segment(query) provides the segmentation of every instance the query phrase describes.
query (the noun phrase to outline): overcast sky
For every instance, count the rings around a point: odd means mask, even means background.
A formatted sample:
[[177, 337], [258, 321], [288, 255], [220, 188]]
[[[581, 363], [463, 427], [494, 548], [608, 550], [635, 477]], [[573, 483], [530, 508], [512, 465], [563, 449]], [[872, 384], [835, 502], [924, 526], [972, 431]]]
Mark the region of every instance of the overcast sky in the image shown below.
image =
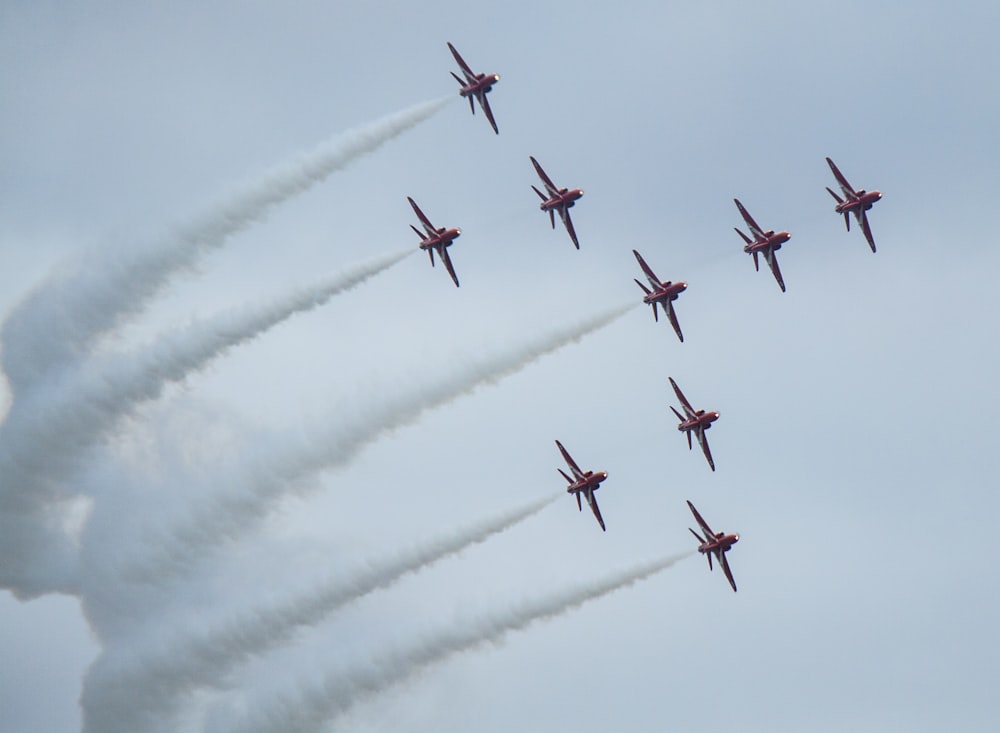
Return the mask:
[[[707, 724], [749, 732], [981, 730], [1000, 718], [994, 686], [1000, 583], [993, 564], [999, 464], [991, 418], [1000, 410], [996, 210], [1000, 156], [996, 2], [780, 3], [467, 3], [418, 3], [112, 3], [9, 3], [0, 8], [0, 360], [8, 373], [1, 430], [0, 697], [4, 731], [442, 730], [690, 730]], [[715, 529], [742, 535], [729, 557], [740, 591], [690, 556], [643, 581], [495, 639], [499, 629], [626, 576], [639, 565], [693, 550], [689, 498]], [[313, 595], [480, 531], [487, 540], [305, 622]], [[362, 267], [368, 280], [225, 350], [218, 314], [231, 326], [283, 308], [289, 297]], [[418, 252], [391, 265], [380, 259], [416, 246], [409, 195], [437, 225], [463, 229], [451, 251], [461, 288]], [[884, 192], [870, 215], [877, 253], [832, 210], [830, 155], [854, 186]], [[736, 196], [763, 226], [793, 233], [778, 255], [788, 292], [741, 251]], [[563, 490], [556, 437], [583, 467], [610, 473], [598, 494], [607, 533], [567, 495], [534, 511]], [[661, 277], [689, 283], [676, 305], [685, 343], [642, 305], [634, 247]], [[533, 154], [557, 184], [586, 191], [573, 213], [581, 251], [537, 209]], [[456, 94], [449, 40], [475, 70], [502, 76], [490, 95], [499, 135]], [[676, 431], [670, 375], [696, 407], [721, 411], [709, 435], [717, 471]], [[624, 316], [518, 369], [525, 358], [633, 301]], [[301, 195], [276, 194], [275, 166], [308, 180]], [[353, 145], [381, 134], [374, 153], [354, 156]], [[344, 159], [310, 178], [302, 164]], [[219, 338], [219, 358], [190, 356]]]

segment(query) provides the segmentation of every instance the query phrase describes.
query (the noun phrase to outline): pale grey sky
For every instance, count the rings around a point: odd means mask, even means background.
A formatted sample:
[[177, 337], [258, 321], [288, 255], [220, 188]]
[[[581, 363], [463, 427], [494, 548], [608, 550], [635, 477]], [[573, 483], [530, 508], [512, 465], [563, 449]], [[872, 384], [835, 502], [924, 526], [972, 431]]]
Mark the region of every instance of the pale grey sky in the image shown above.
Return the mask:
[[[688, 730], [709, 724], [749, 731], [982, 729], [998, 718], [992, 676], [998, 582], [991, 562], [998, 465], [990, 419], [999, 410], [995, 210], [1000, 162], [995, 3], [877, 3], [637, 3], [596, 9], [569, 2], [475, 7], [460, 3], [175, 3], [160, 10], [109, 2], [80, 6], [49, 2], [0, 9], [0, 312], [4, 319], [3, 362], [24, 367], [0, 434], [3, 542], [0, 649], [0, 709], [11, 732], [105, 730], [161, 703], [163, 731], [251, 730], [286, 701], [293, 710], [368, 673], [403, 670], [379, 661], [510, 616], [517, 609], [692, 547], [686, 498], [718, 529], [742, 534], [730, 557], [740, 593], [692, 557], [648, 580], [433, 667], [362, 701], [331, 723], [332, 730]], [[169, 696], [170, 656], [200, 634], [241, 624], [255, 612], [459, 532], [561, 490], [557, 437], [583, 466], [610, 472], [599, 496], [607, 533], [567, 495], [512, 529], [356, 602], [231, 668], [211, 685]], [[451, 252], [462, 288], [418, 253], [315, 311], [296, 316], [144, 403], [85, 450], [105, 403], [79, 402], [122, 376], [168, 330], [178, 351], [193, 346], [191, 320], [255, 304], [270, 305], [326, 276], [415, 245], [407, 194], [439, 225], [463, 228]], [[234, 235], [144, 303], [120, 252], [171, 251], [240, 187], [334, 135], [449, 94], [455, 99], [425, 121]], [[347, 465], [314, 476], [260, 518], [226, 524], [239, 503], [301, 449], [330, 455], [391, 406], [411, 404], [538, 339], [633, 299], [638, 306], [608, 327], [375, 441]], [[98, 313], [116, 298], [142, 308], [59, 372], [26, 347]], [[741, 252], [736, 196], [763, 226], [793, 233], [779, 254], [787, 294]], [[885, 193], [871, 213], [877, 254], [833, 212], [829, 155], [855, 186]], [[685, 343], [641, 306], [633, 247], [664, 277], [690, 284], [676, 305]], [[536, 208], [532, 154], [558, 184], [586, 190], [573, 212], [581, 251]], [[676, 432], [668, 374], [697, 406], [722, 412], [709, 435], [718, 472]], [[457, 98], [449, 40], [475, 70], [502, 75], [490, 98], [501, 134]], [[79, 261], [97, 287], [93, 299], [60, 313], [75, 281], [50, 286], [15, 317], [15, 310], [49, 275]], [[220, 546], [184, 527], [205, 516], [232, 537]], [[79, 497], [70, 530], [54, 496]], [[29, 584], [67, 590], [18, 600]], [[38, 471], [21, 460], [44, 449]], [[130, 663], [140, 672], [108, 685]]]

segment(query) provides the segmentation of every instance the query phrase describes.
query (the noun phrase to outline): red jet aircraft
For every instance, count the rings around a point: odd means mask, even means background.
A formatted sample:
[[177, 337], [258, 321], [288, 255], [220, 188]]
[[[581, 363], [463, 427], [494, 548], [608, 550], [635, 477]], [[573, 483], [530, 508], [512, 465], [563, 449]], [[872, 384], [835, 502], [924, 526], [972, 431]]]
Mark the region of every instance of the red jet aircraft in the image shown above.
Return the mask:
[[634, 248], [632, 251], [652, 288], [652, 291], [644, 285], [637, 279], [634, 280], [644, 292], [643, 302], [651, 305], [654, 315], [654, 319], [658, 322], [657, 302], [661, 306], [673, 327], [679, 339], [683, 343], [683, 336], [672, 304], [687, 287], [685, 282], [660, 281], [638, 252]]
[[576, 495], [578, 509], [582, 510], [581, 494], [585, 496], [602, 530], [606, 531], [605, 524], [600, 512], [594, 493], [608, 476], [607, 472], [582, 471], [560, 442], [556, 440], [556, 444], [573, 474], [573, 479], [560, 469], [556, 469], [569, 484], [567, 492]]
[[725, 555], [739, 539], [739, 534], [725, 534], [721, 532], [716, 533], [711, 530], [692, 503], [688, 499], [687, 503], [705, 536], [703, 536], [689, 527], [689, 531], [699, 540], [698, 552], [706, 555], [710, 569], [713, 570], [712, 555], [714, 554], [735, 593], [737, 589], [732, 573]]
[[845, 224], [848, 231], [850, 230], [850, 214], [853, 213], [859, 224], [873, 253], [876, 249], [866, 213], [882, 196], [881, 192], [875, 190], [868, 192], [864, 190], [855, 190], [849, 183], [831, 159], [827, 156], [826, 160], [839, 184], [845, 198], [844, 200], [828, 187], [826, 189], [837, 202], [835, 211], [844, 215]]
[[583, 190], [577, 189], [557, 188], [541, 167], [534, 157], [529, 156], [534, 167], [544, 185], [547, 195], [542, 193], [539, 189], [532, 185], [533, 189], [542, 201], [540, 209], [549, 213], [552, 228], [555, 229], [554, 216], [558, 212], [575, 247], [579, 250], [580, 246], [569, 213], [569, 209], [574, 206], [575, 202], [583, 196]]
[[464, 80], [452, 72], [450, 72], [460, 85], [460, 96], [468, 98], [474, 116], [474, 104], [473, 99], [477, 100], [494, 131], [498, 134], [498, 128], [495, 121], [486, 96], [491, 90], [493, 85], [500, 80], [499, 74], [475, 74], [466, 63], [452, 44], [448, 42], [448, 46], [461, 69], [465, 78]]
[[669, 407], [681, 421], [678, 426], [678, 430], [686, 433], [690, 450], [692, 446], [692, 432], [696, 436], [711, 469], [715, 472], [715, 466], [710, 451], [705, 432], [710, 428], [712, 423], [720, 417], [720, 413], [716, 411], [708, 412], [704, 410], [694, 410], [672, 377], [668, 377], [677, 397], [681, 403], [685, 414], [683, 415], [672, 406]]
[[420, 248], [428, 252], [432, 266], [434, 266], [434, 251], [437, 251], [447, 270], [457, 287], [460, 285], [452, 264], [447, 249], [462, 232], [457, 228], [435, 228], [417, 205], [411, 197], [406, 198], [423, 225], [425, 232], [422, 232], [414, 226], [410, 225], [421, 239]]
[[738, 199], [733, 199], [754, 238], [753, 241], [737, 227], [735, 230], [745, 242], [744, 252], [752, 254], [755, 270], [759, 270], [758, 253], [763, 255], [782, 291], [785, 292], [785, 287], [776, 258], [774, 253], [792, 236], [786, 231], [776, 232], [772, 230], [764, 231], [760, 228]]

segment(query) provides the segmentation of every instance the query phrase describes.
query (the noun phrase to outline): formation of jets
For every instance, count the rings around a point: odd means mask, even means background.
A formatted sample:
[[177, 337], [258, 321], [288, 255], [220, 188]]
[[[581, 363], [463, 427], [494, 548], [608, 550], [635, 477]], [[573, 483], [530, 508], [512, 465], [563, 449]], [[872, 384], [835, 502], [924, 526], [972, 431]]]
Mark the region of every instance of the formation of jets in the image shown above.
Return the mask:
[[[759, 257], [764, 259], [782, 292], [787, 291], [775, 254], [791, 237], [789, 231], [763, 230], [740, 201], [734, 198], [735, 204], [750, 234], [734, 228], [744, 242], [743, 251], [751, 255], [755, 269], [759, 272]], [[575, 248], [579, 251], [580, 245], [569, 211], [583, 195], [582, 189], [556, 186], [534, 156], [528, 156], [545, 190], [531, 186], [541, 201], [539, 208], [548, 213], [553, 230], [557, 213]], [[826, 187], [836, 202], [835, 211], [843, 216], [849, 233], [851, 214], [855, 217], [872, 251], [877, 251], [866, 212], [882, 197], [880, 191], [855, 190], [828, 156], [826, 160], [840, 188], [841, 195]], [[660, 307], [682, 343], [684, 339], [673, 303], [688, 287], [684, 281], [661, 281], [636, 249], [633, 253], [648, 283], [634, 279], [643, 292], [643, 302], [651, 306], [655, 321]], [[682, 408], [669, 407], [680, 421], [676, 429], [686, 434], [689, 450], [697, 440], [712, 471], [716, 468], [705, 433], [719, 417], [720, 412], [694, 409], [672, 377], [667, 377]], [[450, 41], [448, 46], [463, 76], [450, 72], [460, 86], [459, 95], [468, 99], [473, 115], [477, 101], [495, 133], [499, 132], [487, 95], [500, 78], [498, 74], [474, 73]], [[566, 492], [575, 495], [579, 511], [585, 498], [602, 530], [607, 530], [594, 494], [608, 475], [605, 471], [582, 471], [560, 441], [556, 439], [556, 444], [571, 474], [557, 468], [568, 484]], [[447, 250], [462, 232], [456, 228], [434, 227], [411, 197], [408, 201], [423, 227], [423, 231], [411, 225], [420, 238], [420, 248], [427, 251], [433, 267], [436, 251], [456, 286], [460, 284]], [[699, 541], [698, 552], [706, 556], [711, 570], [714, 556], [735, 592], [737, 588], [726, 555], [739, 538], [739, 534], [714, 533], [690, 501], [688, 505], [701, 531], [689, 530]]]

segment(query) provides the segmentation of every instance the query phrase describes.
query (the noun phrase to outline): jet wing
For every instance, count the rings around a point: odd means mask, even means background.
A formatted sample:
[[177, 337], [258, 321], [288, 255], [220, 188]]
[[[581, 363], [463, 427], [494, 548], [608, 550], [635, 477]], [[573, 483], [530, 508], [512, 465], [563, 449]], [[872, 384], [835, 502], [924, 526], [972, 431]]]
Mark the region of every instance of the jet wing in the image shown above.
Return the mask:
[[668, 377], [678, 399], [682, 404], [686, 413], [689, 418], [695, 416], [695, 411], [685, 397], [672, 377]]
[[715, 471], [715, 467], [703, 426], [695, 430], [696, 436], [711, 469], [711, 470]]
[[556, 196], [560, 193], [558, 189], [544, 171], [533, 155], [529, 157], [537, 173], [541, 179], [550, 197]]
[[855, 200], [857, 197], [855, 190], [849, 183], [831, 159], [827, 156], [826, 160], [833, 174], [837, 180], [842, 191], [848, 200]]
[[595, 495], [591, 489], [586, 494], [588, 502], [603, 532], [606, 531], [605, 524], [600, 512]]
[[453, 45], [449, 41], [447, 44], [455, 60], [460, 67], [469, 83], [476, 81], [477, 79], [475, 74], [460, 55]]
[[637, 251], [638, 250], [632, 249], [633, 253], [636, 258], [648, 281], [654, 290], [658, 290], [662, 287], [661, 283], [655, 274]]
[[559, 214], [576, 249], [579, 250], [580, 246], [571, 219], [568, 209], [564, 206], [560, 206], [558, 210]]
[[719, 550], [718, 557], [720, 566], [721, 565], [725, 575], [735, 593], [737, 589], [725, 552]]
[[706, 538], [711, 538], [715, 536], [715, 534], [707, 524], [700, 514], [691, 502], [687, 499], [687, 503], [701, 529], [705, 534]]
[[459, 282], [446, 247], [442, 245], [439, 248], [439, 254], [449, 274], [457, 287], [459, 287]]
[[772, 248], [769, 247], [763, 250], [763, 255], [773, 274], [782, 292], [786, 291], [785, 285], [779, 268], [775, 253]]
[[755, 238], [759, 240], [765, 238], [764, 232], [755, 221], [738, 199], [733, 199], [738, 208], [746, 224]]
[[428, 233], [432, 235], [437, 233], [436, 229], [411, 197], [406, 197], [417, 216], [423, 224]]
[[679, 323], [677, 319], [676, 314], [671, 301], [668, 299], [665, 301], [660, 301], [667, 314], [668, 318], [676, 333], [680, 341], [683, 342], [683, 337]]
[[876, 248], [866, 212], [862, 209], [858, 209], [855, 213], [867, 241], [873, 253], [876, 252]]
[[573, 473], [574, 477], [578, 480], [585, 477], [583, 473], [564, 447], [557, 439], [555, 442], [568, 466], [569, 466]]
[[479, 91], [476, 96], [485, 115], [490, 123], [496, 134], [498, 134], [498, 129], [485, 92]]

